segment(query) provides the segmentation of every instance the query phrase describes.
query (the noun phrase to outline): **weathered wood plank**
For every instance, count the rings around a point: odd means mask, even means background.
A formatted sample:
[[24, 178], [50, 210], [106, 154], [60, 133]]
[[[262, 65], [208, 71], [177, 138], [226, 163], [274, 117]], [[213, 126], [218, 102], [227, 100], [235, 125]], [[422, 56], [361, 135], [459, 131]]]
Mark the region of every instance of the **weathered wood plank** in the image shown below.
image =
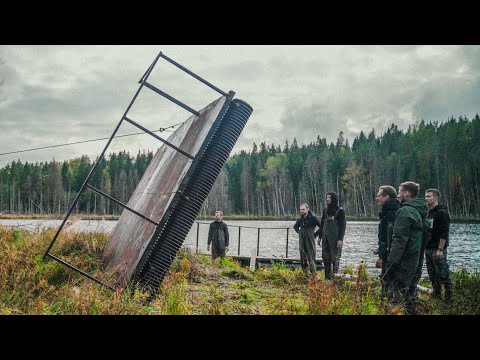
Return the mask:
[[[161, 220], [192, 163], [192, 160], [163, 143], [153, 158], [127, 205], [136, 211], [157, 222]], [[116, 284], [123, 283], [129, 281], [152, 236], [155, 232], [156, 226], [125, 209], [111, 233], [103, 257], [103, 264], [106, 269], [112, 272]], [[184, 151], [195, 156], [200, 148], [225, 102], [225, 97], [221, 97], [200, 111], [200, 117], [192, 116], [175, 131], [167, 140]]]

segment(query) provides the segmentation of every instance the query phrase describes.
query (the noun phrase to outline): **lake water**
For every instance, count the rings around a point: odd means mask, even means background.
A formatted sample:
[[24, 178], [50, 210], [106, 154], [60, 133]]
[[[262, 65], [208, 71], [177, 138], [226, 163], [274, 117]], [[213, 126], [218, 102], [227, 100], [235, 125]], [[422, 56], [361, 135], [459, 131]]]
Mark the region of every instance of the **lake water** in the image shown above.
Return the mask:
[[[231, 221], [224, 221], [229, 225], [230, 243], [228, 255], [237, 255], [250, 256], [252, 249], [257, 249], [258, 233], [260, 227], [259, 256], [264, 257], [286, 257], [287, 229], [288, 227], [288, 258], [299, 258], [298, 243], [298, 236], [293, 229], [293, 221]], [[380, 269], [375, 268], [376, 256], [372, 253], [377, 247], [377, 234], [378, 222], [365, 222], [351, 221], [347, 223], [340, 266], [341, 270], [347, 266], [357, 267], [361, 262], [366, 263], [369, 273], [380, 275]], [[478, 271], [480, 264], [480, 224], [451, 224], [448, 256], [451, 271], [464, 267], [472, 271]], [[207, 240], [209, 221], [198, 221], [192, 227], [184, 242], [184, 246], [195, 251], [197, 246], [197, 229], [198, 231], [198, 252], [207, 253]], [[110, 232], [118, 221], [92, 220], [76, 220], [66, 231], [89, 231]], [[58, 227], [63, 220], [0, 220], [0, 225], [11, 226], [33, 231], [46, 227]], [[317, 258], [321, 259], [321, 249], [317, 245]], [[424, 267], [423, 277], [428, 276]], [[240, 248], [239, 245], [239, 228], [240, 230]]]

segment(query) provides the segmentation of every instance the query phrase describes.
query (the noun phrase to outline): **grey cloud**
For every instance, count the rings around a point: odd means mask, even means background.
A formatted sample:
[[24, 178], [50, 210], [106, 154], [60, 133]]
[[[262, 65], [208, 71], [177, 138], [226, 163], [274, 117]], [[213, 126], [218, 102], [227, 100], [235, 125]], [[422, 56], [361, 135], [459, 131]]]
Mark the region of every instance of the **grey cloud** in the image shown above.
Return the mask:
[[316, 58], [310, 59], [302, 59], [288, 60], [284, 58], [277, 57], [268, 62], [268, 68], [274, 75], [274, 80], [280, 82], [303, 81], [306, 79], [325, 77], [329, 75], [331, 71], [331, 65], [324, 60]]
[[462, 46], [462, 50], [465, 58], [465, 62], [468, 67], [471, 74], [477, 74], [477, 76], [480, 72], [480, 46], [475, 46], [467, 45], [463, 47]]
[[329, 111], [329, 104], [319, 103], [304, 107], [292, 104], [290, 108], [286, 110], [280, 121], [284, 128], [275, 135], [282, 138], [282, 143], [287, 139], [291, 142], [295, 136], [298, 143], [309, 143], [315, 140], [317, 136], [324, 137], [329, 141], [334, 141], [337, 137], [340, 131], [344, 131], [345, 135], [350, 135], [346, 123], [346, 117], [338, 116]]
[[442, 122], [447, 120], [451, 117], [457, 118], [461, 116], [473, 117], [480, 112], [480, 77], [471, 80], [455, 79], [438, 79], [427, 84], [419, 90], [421, 94], [420, 98], [413, 108], [415, 117], [419, 120], [422, 118], [427, 121], [437, 121]]
[[221, 67], [212, 68], [207, 71], [210, 73], [218, 73], [219, 78], [226, 77], [224, 78], [238, 79], [242, 78], [242, 81], [254, 81], [258, 79], [266, 70], [267, 66], [261, 62], [252, 60], [244, 61], [237, 64]]
[[377, 47], [378, 48], [384, 51], [385, 51], [393, 53], [400, 53], [411, 52], [423, 46], [424, 45], [383, 45], [379, 46], [374, 46], [373, 48]]
[[[356, 111], [355, 107], [342, 106], [343, 112], [335, 113], [329, 110], [329, 104], [322, 103], [306, 106], [302, 106], [285, 111], [282, 117], [281, 122], [283, 126], [283, 130], [273, 133], [273, 138], [282, 140], [275, 140], [275, 143], [282, 143], [286, 140], [292, 141], [294, 136], [299, 143], [307, 144], [316, 140], [317, 135], [326, 139], [328, 143], [333, 142], [335, 143], [341, 130], [346, 138], [351, 142], [361, 131], [369, 133], [373, 128], [378, 136], [387, 129], [392, 122], [402, 127], [409, 124], [409, 122], [401, 118], [400, 114], [393, 110], [380, 111], [365, 113]], [[356, 126], [351, 126], [352, 121]]]

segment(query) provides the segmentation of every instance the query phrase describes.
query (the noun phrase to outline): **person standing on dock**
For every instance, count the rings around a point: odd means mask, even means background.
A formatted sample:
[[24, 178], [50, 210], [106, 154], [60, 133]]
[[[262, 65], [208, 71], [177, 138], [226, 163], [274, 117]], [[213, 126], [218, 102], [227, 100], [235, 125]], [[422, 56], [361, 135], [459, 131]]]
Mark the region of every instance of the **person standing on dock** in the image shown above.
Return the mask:
[[227, 224], [222, 221], [223, 217], [223, 211], [215, 211], [215, 221], [210, 224], [208, 236], [208, 240], [207, 251], [210, 251], [210, 245], [212, 245], [212, 259], [215, 259], [219, 257], [223, 258], [226, 256], [226, 252], [228, 252], [229, 240], [229, 235], [228, 228]]
[[382, 290], [381, 292], [382, 296], [386, 296], [388, 286], [389, 286], [387, 279], [385, 276], [385, 264], [387, 260], [390, 249], [396, 212], [400, 207], [400, 202], [397, 196], [397, 190], [392, 186], [388, 185], [380, 186], [376, 197], [378, 205], [381, 206], [381, 211], [379, 214], [380, 220], [378, 228], [378, 248], [375, 252], [378, 256], [375, 266], [377, 268], [381, 268], [381, 275], [380, 277], [382, 286]]
[[320, 227], [320, 223], [317, 217], [309, 210], [309, 206], [305, 203], [300, 205], [300, 217], [296, 222], [293, 229], [299, 234], [299, 249], [301, 266], [304, 272], [310, 271], [312, 278], [315, 278], [316, 272], [316, 264], [315, 262], [316, 258], [315, 237], [314, 233], [317, 226]]
[[338, 205], [338, 195], [334, 192], [329, 192], [326, 196], [326, 205], [327, 205], [322, 214], [320, 229], [315, 234], [318, 238], [318, 245], [322, 244], [322, 258], [325, 270], [325, 279], [329, 280], [332, 276], [332, 264], [333, 266], [333, 274], [338, 273], [341, 254], [343, 246], [343, 242], [346, 226], [345, 210]]

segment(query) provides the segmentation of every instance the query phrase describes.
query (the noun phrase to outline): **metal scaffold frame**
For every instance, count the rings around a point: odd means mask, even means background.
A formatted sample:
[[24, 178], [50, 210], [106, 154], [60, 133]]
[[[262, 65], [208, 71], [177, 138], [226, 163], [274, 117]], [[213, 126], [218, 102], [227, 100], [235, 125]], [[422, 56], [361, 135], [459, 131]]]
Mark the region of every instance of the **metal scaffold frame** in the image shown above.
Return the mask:
[[105, 146], [86, 178], [69, 209], [66, 215], [43, 256], [43, 260], [50, 258], [62, 264], [86, 277], [91, 280], [108, 288], [115, 292], [115, 288], [105, 283], [91, 275], [59, 258], [50, 252], [67, 221], [75, 207], [81, 195], [87, 188], [121, 206], [136, 215], [158, 227], [160, 223], [134, 210], [125, 204], [103, 192], [88, 183], [94, 173], [98, 165], [104, 157], [106, 152], [115, 136], [124, 122], [125, 121], [131, 124], [177, 151], [190, 159], [195, 159], [195, 155], [189, 154], [128, 117], [127, 115], [143, 88], [146, 87], [167, 99], [196, 116], [200, 116], [199, 112], [147, 82], [149, 77], [160, 58], [165, 60], [180, 69], [227, 98], [231, 101], [235, 93], [231, 91], [227, 93], [218, 88], [162, 53], [160, 52], [139, 81], [140, 85]]

